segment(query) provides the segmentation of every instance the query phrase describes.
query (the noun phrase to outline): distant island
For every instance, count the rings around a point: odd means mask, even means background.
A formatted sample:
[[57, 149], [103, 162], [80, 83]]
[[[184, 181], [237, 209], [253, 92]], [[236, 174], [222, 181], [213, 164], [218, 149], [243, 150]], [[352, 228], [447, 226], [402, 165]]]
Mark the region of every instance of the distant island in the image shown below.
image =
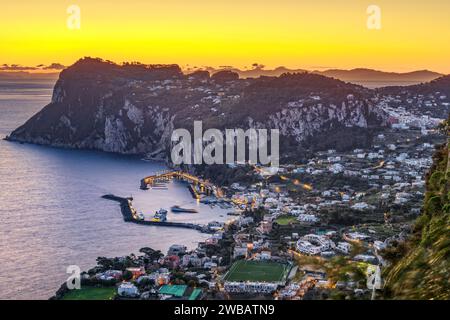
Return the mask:
[[357, 68], [349, 70], [335, 69], [324, 70], [324, 71], [300, 69], [291, 69], [284, 67], [279, 67], [272, 69], [265, 69], [263, 66], [255, 64], [253, 69], [243, 70], [231, 67], [213, 68], [209, 67], [203, 68], [212, 73], [228, 70], [238, 73], [241, 78], [256, 78], [262, 76], [279, 76], [285, 73], [300, 73], [309, 72], [326, 76], [341, 80], [343, 81], [366, 86], [379, 87], [381, 86], [401, 84], [405, 85], [420, 84], [418, 83], [428, 82], [443, 76], [443, 74], [427, 70], [416, 71], [401, 73], [380, 71], [366, 68]]
[[[291, 68], [280, 66], [273, 69], [268, 69], [263, 65], [255, 63], [252, 68], [246, 69], [235, 68], [231, 66], [191, 68], [181, 71], [187, 74], [197, 71], [208, 71], [211, 75], [224, 71], [230, 71], [239, 75], [241, 79], [252, 78], [257, 78], [262, 76], [273, 77], [278, 77], [286, 73], [312, 73], [334, 78], [346, 82], [371, 87], [378, 87], [390, 85], [409, 85], [418, 84], [431, 81], [445, 75], [437, 72], [426, 70], [421, 70], [402, 73], [381, 71], [367, 68], [357, 68], [349, 70], [339, 69], [328, 69], [323, 71]], [[28, 70], [16, 71], [4, 71], [0, 70], [0, 80], [27, 79], [44, 79], [57, 80], [60, 70], [53, 70], [50, 72], [37, 72]]]

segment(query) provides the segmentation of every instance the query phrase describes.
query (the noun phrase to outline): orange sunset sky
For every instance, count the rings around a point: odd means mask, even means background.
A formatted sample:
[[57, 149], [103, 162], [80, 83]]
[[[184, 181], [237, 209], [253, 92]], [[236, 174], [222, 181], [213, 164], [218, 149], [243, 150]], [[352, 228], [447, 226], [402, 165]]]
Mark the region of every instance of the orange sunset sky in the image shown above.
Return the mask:
[[[32, 66], [57, 62], [68, 66], [83, 56], [99, 57], [117, 62], [128, 61], [139, 61], [145, 63], [177, 63], [183, 66], [212, 66], [231, 65], [243, 68], [256, 62], [271, 67], [281, 66], [310, 69], [363, 67], [402, 72], [421, 69], [427, 69], [450, 74], [450, 0], [316, 0], [312, 1], [294, 0], [129, 0], [0, 0], [0, 64], [18, 64]], [[382, 30], [369, 30], [366, 25], [368, 15], [366, 11], [370, 4], [378, 5], [381, 10]], [[73, 3], [81, 8], [81, 27], [78, 31], [67, 28], [67, 8]]]

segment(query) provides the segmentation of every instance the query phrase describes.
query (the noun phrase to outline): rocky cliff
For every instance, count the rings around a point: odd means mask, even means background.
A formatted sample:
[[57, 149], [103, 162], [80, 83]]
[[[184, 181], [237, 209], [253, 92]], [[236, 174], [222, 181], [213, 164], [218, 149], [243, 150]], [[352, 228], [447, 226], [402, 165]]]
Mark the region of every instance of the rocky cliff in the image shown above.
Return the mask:
[[[373, 92], [365, 88], [315, 74], [286, 74], [279, 77], [261, 77], [257, 79], [239, 79], [233, 74], [211, 77], [205, 72], [184, 75], [177, 65], [151, 65], [131, 64], [119, 65], [98, 59], [84, 58], [62, 72], [55, 86], [51, 103], [13, 132], [7, 139], [17, 141], [71, 148], [91, 149], [128, 154], [154, 154], [167, 155], [170, 145], [170, 137], [174, 128], [192, 128], [193, 120], [203, 120], [203, 128], [279, 128], [282, 135], [281, 140], [289, 141], [291, 148], [315, 145], [314, 137], [320, 135], [322, 140], [332, 136], [333, 145], [339, 148], [339, 137], [341, 133], [348, 138], [342, 145], [351, 147], [370, 141], [371, 131], [386, 125], [386, 115], [371, 100]], [[354, 130], [358, 131], [358, 135], [348, 134]]]

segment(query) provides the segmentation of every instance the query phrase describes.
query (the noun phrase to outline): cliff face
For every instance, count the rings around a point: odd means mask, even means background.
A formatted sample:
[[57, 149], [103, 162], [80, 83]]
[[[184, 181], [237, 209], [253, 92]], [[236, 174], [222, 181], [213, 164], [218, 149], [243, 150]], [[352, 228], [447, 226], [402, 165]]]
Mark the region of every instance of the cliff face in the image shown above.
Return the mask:
[[[449, 148], [448, 143], [437, 150], [433, 158], [434, 162], [427, 176], [426, 191], [422, 215], [415, 222], [413, 233], [408, 240], [386, 249], [384, 253], [393, 264], [386, 271], [386, 297], [396, 299], [435, 299], [446, 300], [450, 299], [450, 185], [449, 181], [450, 175]], [[447, 122], [447, 135], [449, 132], [449, 127]]]
[[203, 120], [203, 128], [242, 128], [255, 127], [280, 129], [282, 137], [291, 139], [299, 145], [306, 146], [319, 133], [324, 140], [327, 132], [333, 133], [333, 137], [338, 137], [340, 132], [347, 132], [353, 128], [362, 129], [362, 135], [369, 134], [370, 128], [378, 128], [386, 124], [386, 115], [371, 101], [372, 91], [360, 87], [314, 74], [301, 74], [243, 80], [230, 77], [216, 79], [204, 74], [184, 75], [178, 66], [172, 65], [145, 66], [136, 64], [120, 66], [96, 59], [85, 58], [63, 71], [55, 86], [51, 103], [8, 136], [11, 140], [63, 147], [90, 149], [129, 154], [167, 154], [170, 144], [171, 133], [176, 128], [191, 128], [194, 120]]
[[72, 67], [62, 72], [55, 86], [51, 103], [11, 134], [10, 139], [25, 142], [71, 148], [90, 149], [129, 154], [141, 154], [154, 151], [167, 144], [173, 129], [173, 118], [168, 109], [156, 105], [135, 106], [132, 101], [136, 94], [133, 90], [134, 82], [153, 81], [176, 78], [183, 75], [180, 70], [171, 66], [157, 66], [153, 69], [141, 70], [136, 66], [122, 67], [94, 60], [79, 62]]

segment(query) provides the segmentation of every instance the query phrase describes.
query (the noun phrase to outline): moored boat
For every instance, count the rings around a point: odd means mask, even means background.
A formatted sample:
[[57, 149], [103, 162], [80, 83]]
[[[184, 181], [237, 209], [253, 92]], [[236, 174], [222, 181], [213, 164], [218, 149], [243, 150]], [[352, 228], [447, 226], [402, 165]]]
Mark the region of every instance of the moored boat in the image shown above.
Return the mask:
[[156, 222], [166, 222], [167, 220], [167, 210], [163, 209], [161, 209], [157, 211], [154, 216], [151, 220], [151, 221]]
[[195, 209], [183, 208], [177, 205], [175, 205], [171, 207], [171, 211], [175, 213], [196, 213], [199, 212]]

